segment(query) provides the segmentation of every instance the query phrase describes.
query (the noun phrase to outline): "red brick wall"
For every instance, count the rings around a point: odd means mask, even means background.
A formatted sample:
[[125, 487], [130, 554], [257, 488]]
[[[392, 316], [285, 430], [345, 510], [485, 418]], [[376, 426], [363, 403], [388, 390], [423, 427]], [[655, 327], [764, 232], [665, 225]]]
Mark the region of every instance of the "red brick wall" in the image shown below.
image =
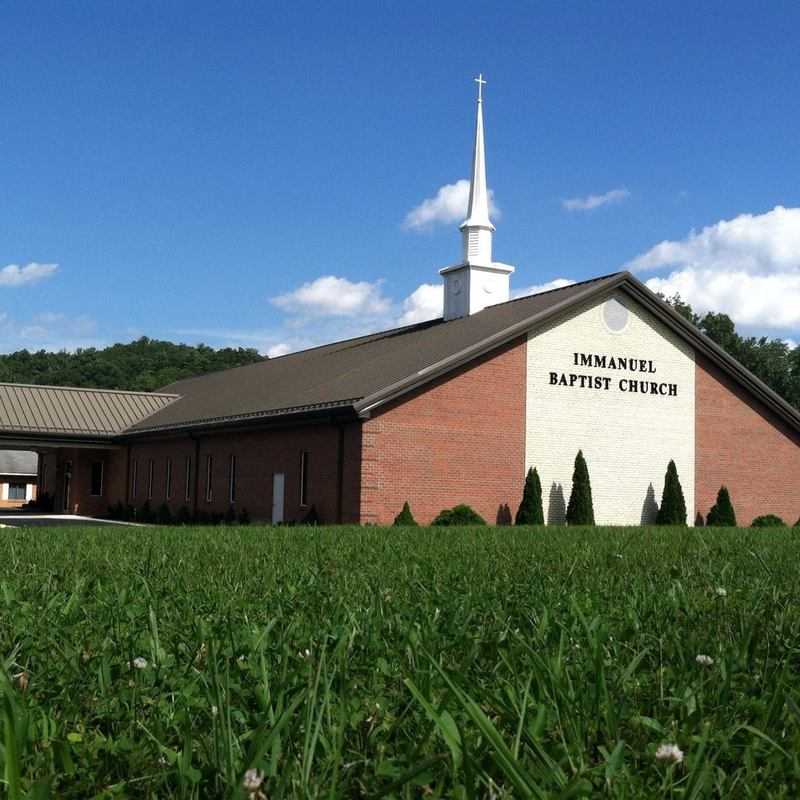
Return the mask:
[[500, 504], [508, 504], [513, 516], [520, 500], [524, 481], [526, 341], [524, 337], [381, 410], [363, 424], [361, 507], [361, 523], [390, 524], [407, 499], [417, 522], [429, 523], [440, 510], [461, 503], [468, 503], [490, 523], [496, 523]]
[[800, 435], [792, 430], [706, 359], [698, 355], [696, 373], [696, 507], [703, 515], [707, 514], [722, 484], [729, 488], [739, 525], [749, 525], [756, 516], [769, 513], [777, 514], [791, 525], [800, 517]]
[[[166, 501], [174, 514], [184, 505], [193, 511], [197, 486], [197, 511], [211, 513], [225, 513], [229, 507], [229, 482], [230, 456], [236, 457], [236, 496], [234, 506], [237, 512], [245, 507], [253, 520], [270, 522], [272, 515], [273, 474], [285, 473], [284, 517], [286, 521], [300, 521], [314, 504], [322, 522], [336, 523], [338, 510], [338, 480], [339, 426], [330, 424], [308, 424], [291, 428], [244, 432], [223, 432], [199, 436], [199, 447], [194, 440], [186, 437], [141, 441], [131, 445], [131, 459], [137, 461], [137, 493], [129, 502], [139, 508], [147, 501], [149, 459], [153, 461], [153, 496], [148, 500], [154, 512]], [[360, 441], [360, 424], [353, 422], [344, 426], [344, 456], [342, 518], [344, 522], [358, 522], [358, 501]], [[300, 506], [300, 463], [303, 450], [309, 453], [308, 505]], [[185, 501], [185, 456], [191, 456], [191, 500]], [[166, 499], [166, 458], [172, 458], [173, 499]], [[210, 454], [212, 458], [212, 498], [209, 503], [206, 498], [207, 458]]]

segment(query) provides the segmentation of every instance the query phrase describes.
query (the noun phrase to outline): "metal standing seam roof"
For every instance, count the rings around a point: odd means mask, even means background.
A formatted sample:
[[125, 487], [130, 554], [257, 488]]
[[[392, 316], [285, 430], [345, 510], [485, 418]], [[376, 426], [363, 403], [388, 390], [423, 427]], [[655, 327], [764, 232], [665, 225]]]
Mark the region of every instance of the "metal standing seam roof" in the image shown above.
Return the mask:
[[7, 451], [0, 451], [0, 475], [5, 476], [36, 476], [38, 472], [38, 453], [27, 451], [5, 450]]
[[86, 435], [100, 437], [113, 437], [174, 401], [176, 397], [170, 394], [16, 384], [0, 383], [0, 431], [34, 434], [65, 435]]

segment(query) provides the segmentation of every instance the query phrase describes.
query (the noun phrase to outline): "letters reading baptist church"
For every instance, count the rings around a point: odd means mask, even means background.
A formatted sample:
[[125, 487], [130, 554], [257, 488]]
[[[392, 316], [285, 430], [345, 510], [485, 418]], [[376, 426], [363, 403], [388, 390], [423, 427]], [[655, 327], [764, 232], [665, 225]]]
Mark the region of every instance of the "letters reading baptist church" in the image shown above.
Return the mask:
[[165, 505], [172, 515], [221, 515], [246, 511], [254, 521], [297, 522], [312, 514], [325, 523], [390, 523], [407, 500], [419, 522], [428, 523], [441, 509], [467, 502], [489, 521], [502, 520], [519, 502], [527, 468], [536, 466], [543, 482], [546, 522], [562, 524], [577, 450], [585, 452], [591, 474], [596, 522], [604, 525], [650, 523], [669, 460], [675, 460], [685, 494], [689, 520], [708, 512], [722, 483], [732, 491], [739, 519], [747, 525], [757, 514], [774, 513], [791, 522], [800, 517], [800, 415], [628, 273], [618, 273], [510, 301], [510, 266], [493, 260], [484, 152], [483, 101], [478, 100], [467, 219], [461, 224], [462, 250], [458, 263], [439, 270], [444, 283], [444, 313], [437, 319], [174, 383], [155, 393], [128, 393], [0, 384], [0, 446], [38, 451], [40, 490], [54, 498], [55, 510], [99, 515], [118, 504], [156, 511]]
[[[575, 352], [573, 356], [575, 366], [582, 366], [614, 370], [627, 370], [641, 373], [656, 374], [657, 370], [652, 360], [581, 353]], [[569, 373], [550, 371], [549, 376], [551, 386], [592, 389], [609, 391], [612, 385], [613, 378], [597, 375]], [[620, 378], [614, 384], [619, 391], [655, 395], [676, 397], [678, 393], [677, 384], [668, 382], [625, 378]]]

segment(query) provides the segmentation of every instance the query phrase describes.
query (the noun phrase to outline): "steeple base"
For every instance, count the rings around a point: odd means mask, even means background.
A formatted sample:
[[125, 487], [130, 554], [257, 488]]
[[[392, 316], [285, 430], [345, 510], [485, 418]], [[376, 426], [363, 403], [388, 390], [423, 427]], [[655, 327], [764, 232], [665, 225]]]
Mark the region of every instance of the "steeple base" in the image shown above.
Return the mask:
[[510, 276], [514, 271], [514, 267], [501, 263], [495, 262], [489, 265], [483, 265], [472, 263], [464, 263], [440, 269], [444, 282], [444, 321], [467, 316], [478, 312], [489, 306], [508, 301], [510, 297]]

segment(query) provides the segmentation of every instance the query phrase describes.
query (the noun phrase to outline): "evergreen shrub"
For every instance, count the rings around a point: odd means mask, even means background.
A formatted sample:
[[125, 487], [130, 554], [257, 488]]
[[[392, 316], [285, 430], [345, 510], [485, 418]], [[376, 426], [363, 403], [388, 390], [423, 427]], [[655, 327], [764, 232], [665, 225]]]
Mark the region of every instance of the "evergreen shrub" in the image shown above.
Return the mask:
[[698, 511], [696, 515], [695, 522], [695, 527], [704, 527], [705, 523], [702, 513]]
[[416, 527], [418, 524], [414, 518], [409, 505], [408, 501], [405, 501], [401, 511], [394, 519], [393, 525], [396, 526]]
[[169, 525], [173, 524], [173, 517], [168, 505], [164, 502], [159, 508], [156, 515], [156, 520], [159, 525]]
[[243, 508], [238, 516], [238, 523], [241, 525], [249, 525], [251, 521], [249, 513], [247, 509]]
[[566, 521], [568, 525], [576, 525], [593, 526], [595, 522], [591, 486], [588, 468], [583, 453], [579, 451], [575, 460], [571, 493], [566, 513]]
[[321, 524], [321, 520], [315, 506], [316, 505], [312, 505], [307, 513], [303, 519], [302, 518], [301, 524], [306, 525], [310, 525], [315, 526]]
[[685, 499], [675, 463], [672, 459], [668, 465], [666, 473], [661, 505], [656, 518], [656, 525], [687, 526], [687, 513]]
[[786, 523], [778, 516], [773, 514], [769, 514], [765, 515], [759, 516], [752, 521], [751, 526], [755, 528], [762, 527], [787, 527]]
[[192, 522], [192, 515], [188, 507], [184, 505], [179, 510], [176, 516], [176, 523], [180, 525], [190, 525]]
[[735, 527], [737, 523], [734, 507], [733, 507], [727, 487], [723, 486], [719, 490], [716, 503], [710, 510], [705, 524], [710, 527]]
[[450, 509], [446, 509], [440, 512], [431, 524], [434, 526], [461, 526], [486, 525], [485, 520], [469, 506], [464, 504], [460, 504]]
[[541, 483], [537, 468], [529, 468], [526, 478], [521, 502], [515, 517], [515, 525], [544, 525], [544, 520]]

